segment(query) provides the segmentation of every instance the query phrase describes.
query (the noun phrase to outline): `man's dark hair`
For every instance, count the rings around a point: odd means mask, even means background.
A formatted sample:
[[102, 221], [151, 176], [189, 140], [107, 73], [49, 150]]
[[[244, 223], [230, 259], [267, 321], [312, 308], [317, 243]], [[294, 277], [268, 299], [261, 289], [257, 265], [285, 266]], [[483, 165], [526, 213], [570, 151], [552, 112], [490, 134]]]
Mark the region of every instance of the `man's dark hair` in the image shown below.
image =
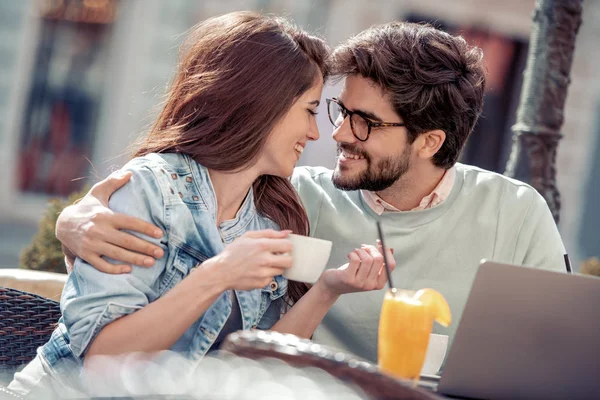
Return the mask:
[[333, 74], [338, 76], [359, 75], [369, 79], [381, 87], [389, 97], [395, 110], [406, 125], [410, 144], [421, 134], [428, 131], [439, 129], [446, 133], [445, 142], [433, 158], [433, 163], [437, 166], [447, 169], [454, 165], [482, 110], [485, 79], [481, 48], [469, 46], [463, 38], [451, 35], [426, 24], [395, 22], [373, 27], [351, 38], [334, 50], [332, 61]]

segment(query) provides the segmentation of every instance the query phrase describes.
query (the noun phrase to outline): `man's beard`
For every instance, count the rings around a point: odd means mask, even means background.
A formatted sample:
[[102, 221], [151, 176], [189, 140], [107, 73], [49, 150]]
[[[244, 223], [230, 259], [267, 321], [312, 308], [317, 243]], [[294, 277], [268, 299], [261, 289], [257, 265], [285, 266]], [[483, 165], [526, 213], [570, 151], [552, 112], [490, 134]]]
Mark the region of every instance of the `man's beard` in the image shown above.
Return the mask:
[[335, 187], [341, 190], [365, 190], [375, 192], [381, 191], [388, 188], [400, 179], [410, 169], [410, 162], [411, 148], [408, 144], [400, 156], [390, 157], [374, 162], [372, 160], [369, 155], [357, 147], [347, 144], [338, 144], [338, 156], [342, 150], [346, 150], [350, 153], [359, 155], [363, 157], [367, 165], [366, 169], [357, 174], [351, 175], [347, 172], [345, 177], [338, 163], [332, 177], [332, 181]]

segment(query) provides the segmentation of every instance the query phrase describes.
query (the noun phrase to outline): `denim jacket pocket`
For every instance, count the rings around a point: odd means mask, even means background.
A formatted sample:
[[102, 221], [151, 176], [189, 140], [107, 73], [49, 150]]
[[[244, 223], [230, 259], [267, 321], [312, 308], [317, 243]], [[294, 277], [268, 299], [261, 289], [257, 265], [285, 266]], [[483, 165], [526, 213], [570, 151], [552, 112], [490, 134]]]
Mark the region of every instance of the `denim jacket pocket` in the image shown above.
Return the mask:
[[288, 283], [287, 279], [277, 275], [266, 287], [262, 289], [261, 304], [260, 313], [256, 327], [259, 329], [271, 329], [274, 324], [281, 318], [284, 306], [284, 300], [283, 296], [287, 293], [287, 287]]
[[284, 296], [287, 292], [287, 279], [280, 276], [275, 276], [271, 282], [265, 287], [261, 291], [261, 305], [260, 309], [259, 320], [262, 318], [267, 310], [275, 300], [279, 299]]
[[160, 295], [162, 295], [172, 288], [182, 280], [196, 267], [208, 258], [202, 254], [195, 250], [186, 248], [188, 246], [183, 246], [178, 248], [172, 264], [167, 269], [162, 279], [161, 280], [159, 289]]

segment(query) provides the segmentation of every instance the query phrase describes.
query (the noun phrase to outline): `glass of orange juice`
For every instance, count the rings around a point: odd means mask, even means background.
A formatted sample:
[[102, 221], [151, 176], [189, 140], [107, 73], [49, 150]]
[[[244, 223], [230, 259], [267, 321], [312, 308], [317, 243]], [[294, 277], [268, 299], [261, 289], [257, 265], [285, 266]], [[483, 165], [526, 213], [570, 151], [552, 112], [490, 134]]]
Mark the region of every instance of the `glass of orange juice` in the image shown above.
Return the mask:
[[449, 326], [451, 319], [450, 309], [447, 302], [441, 294], [433, 289], [423, 289], [416, 291], [389, 289], [386, 294], [382, 306], [379, 326], [378, 349], [378, 359], [381, 370], [399, 378], [418, 380], [425, 358], [434, 320], [444, 326]]

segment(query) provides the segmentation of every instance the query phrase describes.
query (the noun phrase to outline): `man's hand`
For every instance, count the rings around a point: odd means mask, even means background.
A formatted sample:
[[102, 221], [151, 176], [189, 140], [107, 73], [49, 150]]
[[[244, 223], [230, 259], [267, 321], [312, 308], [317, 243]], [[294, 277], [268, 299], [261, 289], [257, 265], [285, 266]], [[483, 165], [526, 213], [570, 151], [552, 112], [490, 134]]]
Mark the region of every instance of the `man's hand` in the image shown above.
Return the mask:
[[[73, 255], [80, 257], [100, 271], [114, 274], [131, 272], [130, 265], [147, 266], [152, 266], [156, 258], [161, 258], [164, 254], [161, 248], [123, 231], [127, 230], [137, 232], [151, 237], [158, 238], [162, 237], [162, 231], [154, 225], [139, 219], [123, 214], [114, 212], [108, 208], [108, 202], [111, 195], [128, 182], [132, 174], [128, 172], [121, 175], [110, 176], [94, 185], [88, 194], [77, 203], [64, 209], [57, 220], [56, 229], [56, 236], [71, 253], [65, 252], [70, 261]], [[100, 257], [105, 256], [123, 263], [118, 265], [109, 263]]]
[[[329, 269], [323, 272], [317, 284], [321, 285], [334, 295], [357, 292], [379, 290], [385, 287], [387, 280], [387, 274], [385, 270], [383, 252], [380, 244], [378, 240], [377, 247], [370, 245], [362, 245], [360, 249], [356, 249], [348, 254], [349, 263], [346, 264], [337, 269]], [[390, 272], [394, 270], [397, 265], [393, 256], [393, 249], [387, 248], [387, 258], [390, 264], [388, 265]]]

